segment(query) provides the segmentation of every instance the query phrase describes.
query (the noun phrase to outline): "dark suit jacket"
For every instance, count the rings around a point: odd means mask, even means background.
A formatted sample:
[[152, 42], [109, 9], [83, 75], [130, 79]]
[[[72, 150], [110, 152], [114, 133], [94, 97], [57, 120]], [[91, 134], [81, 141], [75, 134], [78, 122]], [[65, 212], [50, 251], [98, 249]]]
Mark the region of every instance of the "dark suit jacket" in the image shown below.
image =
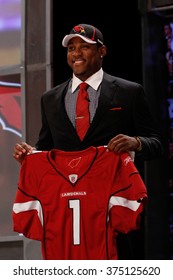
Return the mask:
[[82, 142], [80, 140], [65, 110], [64, 99], [69, 80], [44, 93], [41, 99], [42, 125], [39, 136], [39, 139], [35, 147], [40, 150], [48, 150], [55, 148], [68, 151], [84, 149], [91, 146], [107, 145], [110, 139], [119, 134], [125, 134], [131, 136], [140, 136], [143, 148], [142, 152], [138, 152], [138, 156], [145, 160], [157, 157], [162, 153], [162, 147], [158, 131], [157, 130], [148, 105], [144, 91], [142, 86], [136, 83], [132, 82], [104, 73], [98, 106], [95, 116], [85, 137]]

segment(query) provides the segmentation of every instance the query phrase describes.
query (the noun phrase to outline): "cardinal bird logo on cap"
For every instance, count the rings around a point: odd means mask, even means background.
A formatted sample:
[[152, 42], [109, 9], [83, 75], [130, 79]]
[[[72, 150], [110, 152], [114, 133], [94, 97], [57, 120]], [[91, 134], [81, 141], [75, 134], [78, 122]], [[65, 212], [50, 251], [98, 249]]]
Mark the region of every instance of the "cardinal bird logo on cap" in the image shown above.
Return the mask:
[[85, 31], [83, 27], [81, 26], [76, 26], [73, 28], [75, 32], [81, 34], [85, 34]]
[[15, 83], [1, 82], [0, 80], [0, 126], [1, 124], [3, 130], [9, 131], [21, 137], [21, 109], [20, 105], [21, 93], [21, 88], [20, 84]]

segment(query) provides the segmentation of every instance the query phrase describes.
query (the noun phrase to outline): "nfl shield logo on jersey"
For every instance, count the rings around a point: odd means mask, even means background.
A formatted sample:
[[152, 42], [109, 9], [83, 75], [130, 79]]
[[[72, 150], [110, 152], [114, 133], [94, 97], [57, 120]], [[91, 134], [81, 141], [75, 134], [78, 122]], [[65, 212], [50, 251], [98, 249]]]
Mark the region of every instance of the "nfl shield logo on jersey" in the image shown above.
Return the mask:
[[75, 183], [77, 181], [78, 175], [76, 174], [70, 174], [69, 177], [69, 179], [71, 183]]

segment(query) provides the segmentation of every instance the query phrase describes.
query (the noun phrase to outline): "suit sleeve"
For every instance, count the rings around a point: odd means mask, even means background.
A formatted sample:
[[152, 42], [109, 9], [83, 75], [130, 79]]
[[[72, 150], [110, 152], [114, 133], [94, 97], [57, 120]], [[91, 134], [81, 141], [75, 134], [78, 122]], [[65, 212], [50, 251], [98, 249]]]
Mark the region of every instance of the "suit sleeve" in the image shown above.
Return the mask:
[[13, 220], [13, 230], [17, 232], [22, 233], [25, 237], [41, 241], [43, 237], [43, 215], [42, 206], [39, 200], [38, 195], [38, 180], [36, 176], [33, 171], [36, 168], [30, 168], [34, 166], [32, 166], [32, 160], [31, 163], [28, 157], [22, 164], [19, 176], [19, 180], [18, 187], [14, 201], [13, 206], [12, 218]]
[[128, 154], [123, 154], [120, 159], [119, 166], [118, 174], [115, 180], [115, 192], [111, 196], [109, 200], [109, 219], [111, 227], [116, 231], [123, 233], [127, 233], [131, 231], [139, 229], [140, 225], [141, 215], [144, 209], [147, 199], [147, 192], [146, 187], [140, 175], [133, 162]]
[[142, 143], [142, 149], [140, 152], [136, 152], [136, 157], [143, 161], [153, 159], [162, 156], [164, 152], [163, 149], [163, 140], [161, 136], [161, 131], [159, 131], [159, 127], [155, 117], [152, 112], [152, 108], [151, 108], [146, 95], [142, 86], [138, 85], [136, 89], [137, 91], [135, 102], [134, 101], [133, 114], [134, 122], [135, 126], [136, 136], [139, 136]]
[[[39, 133], [39, 138], [35, 146], [37, 150], [49, 150], [53, 148], [54, 146], [52, 136], [50, 129], [49, 122], [48, 122], [45, 110], [45, 104], [47, 101], [46, 99], [45, 101], [45, 96], [43, 93], [43, 96], [41, 98], [41, 110], [42, 126]], [[49, 103], [49, 107], [51, 106]]]

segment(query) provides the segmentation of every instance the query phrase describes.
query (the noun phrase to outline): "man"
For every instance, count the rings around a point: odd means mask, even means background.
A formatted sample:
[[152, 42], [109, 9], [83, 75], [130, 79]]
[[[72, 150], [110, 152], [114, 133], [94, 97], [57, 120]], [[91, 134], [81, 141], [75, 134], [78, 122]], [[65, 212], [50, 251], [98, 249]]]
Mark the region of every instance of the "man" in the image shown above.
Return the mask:
[[[136, 83], [112, 76], [104, 72], [102, 68], [102, 62], [107, 52], [102, 33], [96, 27], [86, 24], [79, 24], [72, 29], [70, 33], [63, 38], [62, 45], [67, 48], [67, 62], [73, 72], [72, 77], [67, 81], [57, 86], [44, 94], [41, 99], [42, 126], [40, 131], [38, 140], [34, 148], [26, 143], [17, 143], [14, 148], [13, 157], [21, 163], [27, 153], [31, 153], [33, 149], [42, 150], [50, 150], [54, 148], [66, 151], [74, 151], [86, 149], [87, 147], [94, 146], [107, 145], [107, 149], [115, 153], [128, 152], [135, 151], [135, 161], [141, 161], [153, 159], [161, 156], [163, 151], [160, 136], [155, 124], [142, 86]], [[87, 89], [88, 95], [90, 118], [90, 126], [83, 139], [81, 140], [76, 131], [76, 105], [79, 88], [79, 84], [84, 81], [89, 85]]]
[[[102, 70], [102, 63], [106, 53], [106, 47], [104, 44], [102, 33], [96, 28], [90, 25], [84, 24], [79, 24], [72, 29], [69, 35], [65, 36], [62, 42], [63, 46], [67, 48], [67, 62], [73, 72], [73, 76], [67, 81], [51, 90], [42, 96], [41, 104], [42, 106], [42, 126], [36, 146], [37, 150], [48, 150], [55, 148], [66, 150], [79, 150], [87, 148], [89, 146], [107, 145], [109, 150], [115, 152], [136, 151], [136, 157], [140, 157], [143, 161], [155, 158], [162, 154], [162, 146], [159, 135], [152, 118], [142, 86], [138, 84], [109, 75]], [[83, 81], [87, 82], [89, 85], [88, 91], [90, 103], [90, 127], [84, 139], [81, 141], [76, 132], [75, 127], [75, 106], [79, 83]], [[15, 145], [13, 154], [14, 158], [21, 162], [25, 154], [33, 149], [25, 143]]]

